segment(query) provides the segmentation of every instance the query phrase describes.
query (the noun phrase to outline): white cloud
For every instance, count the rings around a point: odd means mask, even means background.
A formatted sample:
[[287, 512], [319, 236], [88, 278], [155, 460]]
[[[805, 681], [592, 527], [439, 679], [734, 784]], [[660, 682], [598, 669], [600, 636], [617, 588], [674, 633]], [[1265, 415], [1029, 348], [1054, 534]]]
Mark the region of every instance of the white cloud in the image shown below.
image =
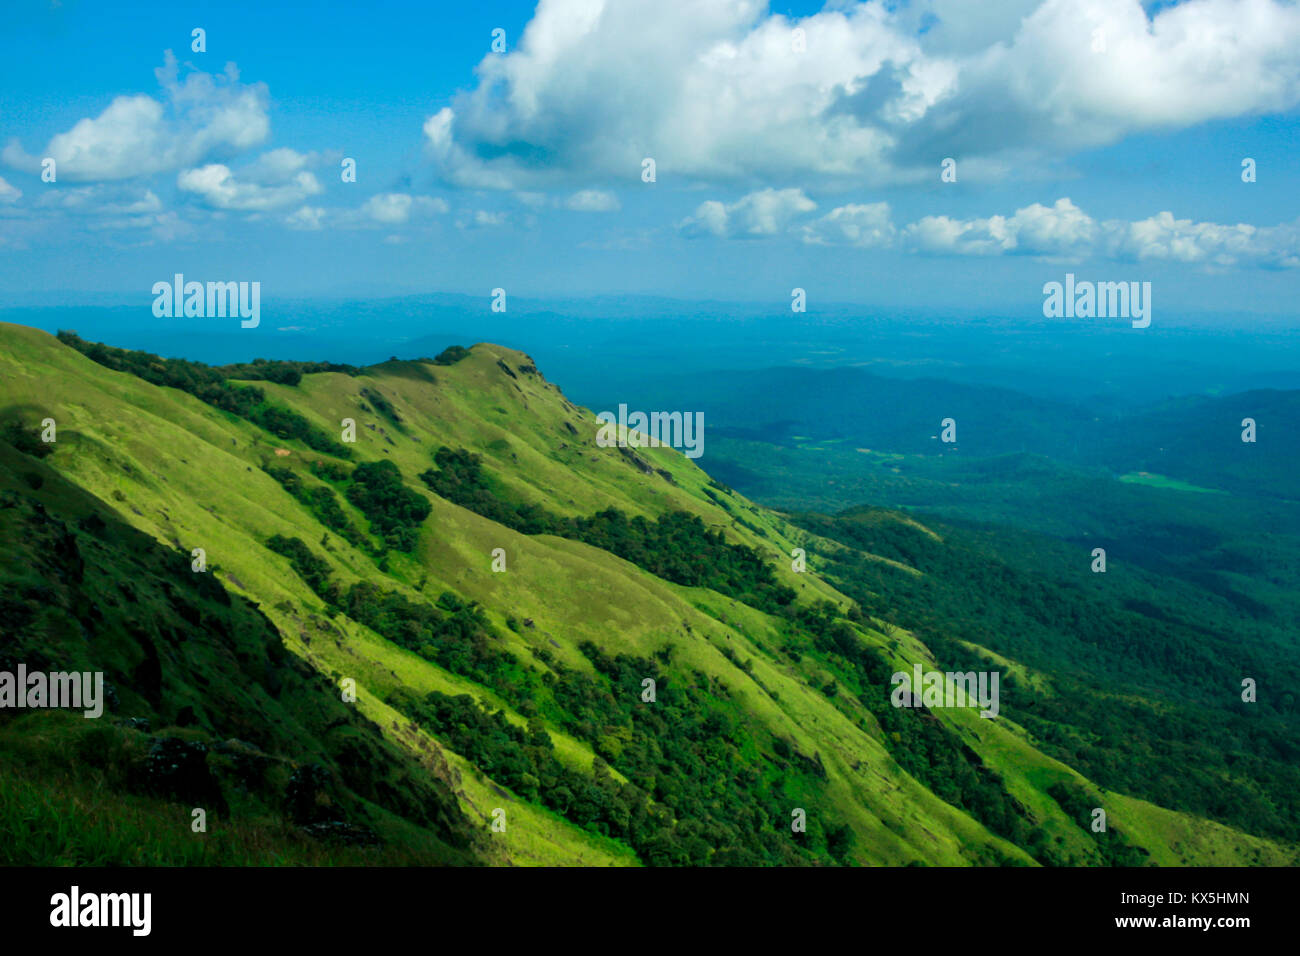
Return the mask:
[[753, 238], [773, 236], [785, 230], [789, 223], [798, 216], [816, 209], [816, 204], [799, 189], [778, 190], [769, 188], [746, 195], [735, 203], [727, 204], [712, 200], [702, 203], [693, 215], [679, 223], [679, 229], [687, 236], [711, 235], [729, 238]]
[[0, 177], [0, 203], [10, 204], [15, 202], [22, 196], [22, 192], [8, 183], [7, 181]]
[[575, 211], [590, 212], [607, 212], [618, 211], [621, 207], [617, 198], [612, 192], [592, 189], [587, 189], [576, 192], [564, 201], [565, 208]]
[[286, 217], [285, 222], [290, 228], [308, 231], [321, 230], [326, 211], [320, 207], [313, 207], [304, 205]]
[[982, 219], [960, 220], [944, 216], [928, 216], [908, 226], [903, 233], [904, 242], [916, 250], [928, 253], [970, 255], [992, 255], [1011, 253], [1049, 257], [1077, 256], [1087, 251], [1096, 239], [1098, 228], [1094, 221], [1067, 198], [1061, 198], [1051, 208], [1036, 203], [1019, 210], [1011, 217], [997, 215]]
[[9, 143], [0, 155], [10, 167], [38, 173], [43, 157], [54, 158], [59, 179], [69, 181], [117, 180], [177, 169], [194, 164], [215, 153], [235, 153], [257, 146], [269, 136], [268, 93], [265, 84], [242, 84], [233, 62], [220, 76], [192, 70], [181, 80], [176, 58], [167, 50], [164, 65], [154, 71], [162, 90], [162, 100], [143, 94], [117, 96], [97, 117], [81, 119], [69, 130], [55, 135], [37, 157], [27, 154], [16, 140]]
[[59, 210], [70, 214], [84, 216], [101, 216], [110, 215], [135, 216], [160, 212], [162, 208], [162, 202], [152, 190], [134, 188], [111, 184], [77, 187], [53, 187], [43, 190], [35, 205], [44, 210]]
[[240, 169], [240, 175], [250, 181], [265, 185], [277, 185], [289, 182], [308, 167], [321, 165], [322, 157], [315, 153], [301, 153], [289, 148], [278, 148], [265, 152], [255, 160]]
[[[371, 229], [400, 226], [448, 212], [450, 208], [444, 199], [393, 192], [373, 195], [364, 201], [359, 207], [343, 209], [329, 209], [305, 204], [283, 218], [284, 224], [294, 229], [308, 231], [320, 230], [328, 224], [336, 228], [355, 229]], [[385, 242], [397, 242], [396, 238], [389, 236]]]
[[1229, 225], [1176, 218], [1167, 210], [1140, 221], [1110, 220], [1099, 223], [1064, 197], [1051, 208], [1036, 204], [1017, 211], [1012, 217], [993, 216], [986, 219], [959, 220], [943, 216], [927, 216], [903, 230], [903, 244], [911, 250], [937, 254], [974, 255], [1022, 254], [1039, 257], [1077, 259], [1088, 257], [1135, 261], [1160, 260], [1217, 267], [1250, 266], [1269, 268], [1300, 268], [1300, 221], [1265, 228], [1246, 224]]
[[[818, 14], [795, 20], [771, 13], [763, 0], [544, 0], [511, 53], [487, 55], [477, 67], [478, 84], [425, 121], [427, 150], [446, 180], [469, 188], [526, 189], [576, 182], [639, 182], [642, 158], [654, 157], [660, 182], [675, 178], [838, 186], [930, 179], [944, 156], [957, 157], [965, 179], [1016, 169], [1053, 155], [1109, 143], [1132, 133], [1183, 128], [1210, 120], [1286, 110], [1300, 103], [1300, 6], [1281, 0], [1188, 0], [1147, 15], [1139, 0], [1011, 0], [990, 5], [931, 0], [908, 4], [837, 2]], [[794, 51], [791, 32], [796, 25], [806, 33], [805, 52]], [[1093, 51], [1093, 30], [1102, 30], [1104, 52]]]
[[0, 218], [24, 222], [30, 235], [32, 229], [68, 235], [83, 229], [96, 234], [117, 232], [133, 234], [131, 244], [139, 244], [138, 236], [145, 233], [150, 241], [169, 241], [194, 235], [194, 227], [174, 211], [164, 209], [163, 203], [152, 190], [119, 183], [104, 183], [81, 186], [48, 184], [36, 192], [28, 203], [1, 207]]
[[1166, 211], [1141, 221], [1131, 223], [1107, 222], [1108, 250], [1114, 256], [1142, 260], [1162, 260], [1220, 266], [1248, 263], [1275, 268], [1300, 268], [1300, 221], [1271, 227], [1257, 227], [1247, 224], [1227, 225], [1176, 219], [1171, 212]]
[[1109, 259], [1134, 261], [1161, 260], [1216, 267], [1249, 266], [1268, 268], [1300, 268], [1300, 221], [1267, 227], [1244, 224], [1228, 225], [1175, 218], [1168, 210], [1140, 221], [1096, 220], [1065, 196], [1050, 206], [1034, 203], [1011, 214], [965, 219], [941, 215], [927, 215], [901, 228], [894, 226], [888, 203], [846, 204], [812, 220], [798, 222], [817, 206], [799, 190], [768, 190], [752, 193], [732, 204], [708, 200], [677, 227], [685, 235], [734, 239], [770, 237], [787, 233], [809, 244], [852, 246], [933, 255], [970, 256], [1018, 255], [1053, 260]]
[[89, 221], [86, 227], [94, 231], [113, 231], [148, 230], [150, 237], [155, 240], [166, 242], [194, 236], [195, 228], [172, 210], [160, 213], [99, 219]]
[[414, 216], [426, 216], [448, 212], [448, 205], [443, 199], [399, 193], [386, 193], [370, 197], [361, 207], [361, 214], [375, 222], [392, 225], [406, 223]]
[[[1162, 9], [1150, 20], [1138, 0], [1048, 0], [1024, 20], [1012, 44], [992, 47], [963, 71], [963, 96], [953, 104], [960, 109], [970, 104], [986, 114], [999, 97], [1013, 94], [995, 135], [1016, 124], [1022, 144], [1041, 136], [1070, 149], [1110, 143], [1134, 131], [1181, 128], [1212, 120], [1285, 110], [1300, 101], [1300, 7], [1271, 0], [1194, 0]], [[970, 137], [972, 144], [986, 146], [987, 133]], [[1103, 49], [1094, 51], [1094, 35]], [[950, 118], [939, 113], [936, 124]]]
[[839, 207], [810, 224], [801, 227], [800, 234], [804, 242], [821, 245], [846, 244], [867, 248], [887, 247], [893, 244], [896, 231], [891, 221], [889, 204], [882, 202], [867, 204], [851, 204]]
[[[259, 212], [272, 210], [295, 204], [322, 191], [320, 183], [311, 172], [305, 170], [290, 174], [288, 181], [266, 186], [250, 179], [239, 178], [224, 164], [210, 164], [196, 169], [183, 170], [178, 176], [177, 183], [179, 189], [196, 195], [209, 206], [216, 209]], [[253, 176], [265, 178], [268, 169], [254, 169]]]
[[1014, 248], [1015, 244], [1014, 236], [1007, 228], [1007, 219], [1002, 216], [963, 221], [941, 215], [924, 217], [906, 228], [904, 234], [911, 246], [918, 251], [940, 254], [979, 255], [996, 255]]

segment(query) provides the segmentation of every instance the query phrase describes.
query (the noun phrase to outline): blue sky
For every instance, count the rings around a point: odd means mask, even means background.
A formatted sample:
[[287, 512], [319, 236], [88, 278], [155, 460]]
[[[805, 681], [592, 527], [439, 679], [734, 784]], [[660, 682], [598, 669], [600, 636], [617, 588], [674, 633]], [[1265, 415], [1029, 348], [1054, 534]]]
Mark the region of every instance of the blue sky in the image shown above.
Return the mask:
[[[108, 291], [149, 301], [152, 283], [172, 276], [261, 281], [265, 315], [279, 297], [448, 291], [484, 296], [497, 286], [523, 297], [629, 293], [787, 303], [796, 285], [817, 301], [1034, 312], [1044, 284], [1071, 272], [1100, 281], [1152, 281], [1156, 309], [1296, 314], [1300, 274], [1300, 10], [1277, 0], [1201, 0], [1144, 7], [1133, 0], [1022, 0], [767, 4], [751, 0], [556, 0], [546, 3], [369, 3], [354, 7], [261, 3], [103, 5], [17, 1], [0, 41], [0, 297], [57, 303], [77, 292]], [[342, 158], [357, 160], [357, 182], [340, 181]], [[656, 158], [656, 182], [642, 182], [641, 158]], [[1256, 160], [1257, 181], [1241, 182], [1242, 158]], [[206, 30], [206, 52], [191, 51], [192, 28]], [[41, 181], [43, 158], [56, 159], [56, 182]], [[941, 182], [941, 162], [956, 159], [956, 182]], [[491, 52], [493, 29], [505, 30], [506, 52]]]

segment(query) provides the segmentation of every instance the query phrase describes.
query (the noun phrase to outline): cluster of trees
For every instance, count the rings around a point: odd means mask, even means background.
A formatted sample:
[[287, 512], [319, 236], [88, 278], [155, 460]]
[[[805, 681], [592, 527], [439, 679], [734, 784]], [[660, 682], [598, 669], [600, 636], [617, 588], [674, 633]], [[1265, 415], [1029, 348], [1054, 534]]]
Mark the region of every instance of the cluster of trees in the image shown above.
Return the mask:
[[792, 604], [796, 596], [795, 590], [779, 583], [772, 568], [756, 549], [727, 542], [721, 531], [710, 531], [698, 516], [679, 511], [663, 515], [652, 521], [640, 516], [629, 517], [619, 510], [611, 508], [591, 516], [563, 519], [559, 533], [610, 552], [658, 576], [677, 584], [710, 588], [749, 605], [774, 614]]
[[434, 364], [445, 366], [453, 365], [462, 360], [470, 354], [470, 350], [464, 347], [457, 345], [453, 345], [448, 347], [435, 358], [433, 360]]
[[44, 458], [53, 452], [53, 446], [40, 440], [39, 429], [28, 429], [23, 426], [22, 422], [16, 419], [10, 419], [0, 429], [0, 441], [5, 441], [19, 451], [37, 458]]
[[402, 418], [388, 399], [374, 388], [363, 387], [360, 393], [373, 409], [400, 430], [404, 431]]
[[389, 702], [434, 733], [492, 778], [529, 801], [541, 803], [578, 825], [597, 833], [626, 839], [635, 825], [636, 831], [661, 829], [669, 825], [662, 811], [654, 812], [638, 789], [614, 780], [603, 761], [597, 760], [590, 776], [564, 766], [554, 755], [554, 745], [542, 722], [534, 717], [525, 728], [510, 722], [503, 713], [489, 713], [469, 695], [449, 696], [435, 691], [421, 700], [405, 691]]
[[267, 547], [289, 559], [294, 570], [313, 591], [330, 606], [387, 639], [445, 669], [493, 689], [510, 699], [532, 699], [541, 683], [535, 672], [521, 665], [515, 656], [494, 645], [492, 627], [477, 602], [465, 601], [451, 592], [444, 592], [435, 603], [411, 601], [398, 592], [367, 581], [358, 581], [345, 591], [331, 578], [330, 567], [299, 538], [274, 535], [267, 540]]
[[449, 501], [524, 534], [558, 533], [560, 518], [542, 507], [510, 500], [497, 482], [484, 471], [480, 456], [461, 449], [453, 450], [443, 445], [433, 453], [437, 469], [428, 469], [417, 476], [435, 493]]
[[[991, 831], [1022, 847], [1046, 865], [1066, 865], [1031, 818], [1027, 809], [1008, 792], [1003, 779], [983, 763], [978, 754], [923, 707], [898, 709], [891, 701], [893, 667], [882, 654], [862, 642], [831, 602], [823, 601], [799, 607], [789, 616], [798, 629], [791, 637], [791, 644], [797, 644], [800, 631], [811, 636], [810, 654], [830, 667], [872, 713], [883, 732], [883, 742], [896, 762], [928, 789], [947, 802], [969, 813]], [[986, 662], [970, 669], [987, 669]]]
[[[652, 659], [626, 655], [608, 656], [591, 642], [579, 645], [601, 679], [596, 681], [572, 669], [560, 668], [551, 690], [568, 715], [560, 723], [586, 739], [628, 779], [644, 788], [655, 801], [671, 808], [680, 826], [640, 852], [649, 863], [667, 847], [676, 855], [673, 864], [705, 862], [718, 865], [782, 865], [846, 860], [853, 840], [847, 825], [828, 821], [813, 808], [826, 805], [822, 787], [827, 777], [818, 755], [805, 758], [784, 741], [760, 730], [722, 682], [696, 671], [663, 669], [672, 662], [670, 648]], [[807, 832], [791, 832], [791, 811], [795, 806], [808, 809]], [[656, 680], [656, 702], [641, 701], [646, 677]], [[712, 847], [708, 858], [701, 858], [702, 842]]]
[[512, 501], [482, 468], [481, 457], [470, 452], [440, 447], [433, 456], [438, 470], [430, 469], [418, 476], [437, 495], [525, 534], [552, 534], [580, 541], [601, 548], [675, 584], [710, 588], [751, 605], [773, 613], [792, 604], [796, 592], [778, 582], [772, 569], [755, 548], [728, 543], [721, 531], [711, 531], [698, 516], [676, 511], [651, 520], [610, 508], [589, 517], [561, 517], [539, 506]]
[[263, 390], [254, 386], [233, 385], [228, 379], [243, 377], [296, 385], [305, 371], [342, 371], [356, 375], [360, 370], [328, 363], [277, 362], [260, 359], [251, 364], [216, 367], [184, 359], [164, 358], [148, 352], [122, 349], [85, 341], [73, 332], [60, 330], [57, 338], [99, 364], [117, 371], [127, 372], [153, 384], [182, 390], [212, 406], [257, 424], [282, 439], [298, 439], [314, 450], [344, 458], [351, 458], [351, 450], [295, 412], [268, 401]]
[[348, 616], [396, 644], [416, 653], [440, 667], [491, 688], [511, 700], [533, 693], [522, 685], [536, 685], [535, 675], [522, 666], [515, 656], [496, 645], [490, 625], [478, 603], [465, 601], [453, 593], [445, 591], [435, 604], [408, 601], [403, 595], [369, 582], [358, 582], [348, 590], [342, 601], [342, 609]]
[[337, 606], [340, 602], [339, 586], [330, 580], [330, 569], [327, 563], [314, 555], [302, 540], [296, 537], [287, 537], [277, 534], [267, 540], [266, 545], [269, 549], [288, 558], [293, 569], [316, 594], [332, 606]]
[[[112, 362], [123, 363], [122, 371], [129, 371], [143, 378], [150, 375], [184, 381], [262, 380], [292, 386], [299, 384], [303, 375], [324, 372], [337, 372], [353, 376], [362, 374], [361, 367], [337, 363], [255, 359], [251, 362], [212, 366], [190, 360], [162, 357], [143, 351], [121, 349], [83, 340], [73, 331], [60, 330], [57, 334], [58, 339], [103, 365]], [[172, 382], [155, 381], [155, 383], [190, 390]]]
[[[389, 702], [442, 738], [491, 776], [526, 799], [540, 802], [582, 828], [626, 842], [647, 865], [804, 865], [846, 861], [853, 845], [851, 831], [845, 824], [827, 825], [810, 809], [806, 833], [791, 832], [791, 808], [817, 805], [812, 794], [820, 781], [792, 756], [787, 742], [754, 739], [743, 715], [720, 684], [696, 672], [680, 683], [670, 681], [654, 660], [604, 655], [592, 644], [581, 646], [598, 671], [596, 677], [559, 665], [545, 675], [532, 700], [519, 709], [530, 717], [526, 728], [513, 723], [501, 712], [491, 713], [467, 695], [453, 697], [435, 692], [422, 699], [404, 692]], [[566, 768], [556, 758], [540, 710], [570, 733], [592, 744], [598, 755], [591, 776]], [[649, 675], [659, 682], [656, 701], [642, 702], [642, 680]], [[616, 781], [606, 767], [616, 768], [628, 781]]]
[[1108, 819], [1106, 829], [1098, 832], [1092, 830], [1093, 809], [1102, 806], [1100, 798], [1091, 794], [1079, 784], [1067, 782], [1059, 782], [1049, 787], [1047, 792], [1070, 818], [1090, 833], [1096, 844], [1104, 865], [1114, 867], [1136, 867], [1148, 865], [1150, 853], [1146, 849], [1130, 844], [1124, 835]]
[[406, 552], [414, 551], [421, 525], [431, 512], [431, 505], [424, 496], [407, 488], [403, 482], [401, 472], [392, 461], [382, 460], [358, 465], [351, 473], [351, 482], [345, 492], [347, 498], [371, 521], [371, 531], [380, 536], [390, 549]]
[[[308, 485], [298, 473], [289, 468], [267, 465], [263, 469], [310, 510], [322, 523], [359, 549], [370, 552], [374, 550], [365, 535], [356, 527], [343, 510], [335, 490], [327, 485]], [[340, 480], [347, 480], [349, 474], [345, 470]]]

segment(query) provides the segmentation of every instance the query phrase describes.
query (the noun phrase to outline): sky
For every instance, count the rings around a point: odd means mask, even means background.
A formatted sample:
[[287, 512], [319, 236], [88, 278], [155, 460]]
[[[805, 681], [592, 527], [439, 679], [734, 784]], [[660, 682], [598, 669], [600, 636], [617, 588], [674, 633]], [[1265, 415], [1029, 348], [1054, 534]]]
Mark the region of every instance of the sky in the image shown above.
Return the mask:
[[787, 311], [795, 287], [817, 302], [994, 310], [1040, 318], [1044, 284], [1074, 273], [1080, 280], [1151, 282], [1153, 316], [1183, 311], [1300, 317], [1300, 6], [1280, 0], [1045, 0], [777, 3], [748, 0], [570, 0], [336, 4], [136, 2], [125, 4], [8, 0], [0, 40], [0, 304], [59, 304], [89, 293], [111, 293], [150, 308], [152, 284], [180, 272], [193, 281], [260, 281], [264, 316], [285, 298], [446, 292], [527, 296], [645, 295], [762, 302]]

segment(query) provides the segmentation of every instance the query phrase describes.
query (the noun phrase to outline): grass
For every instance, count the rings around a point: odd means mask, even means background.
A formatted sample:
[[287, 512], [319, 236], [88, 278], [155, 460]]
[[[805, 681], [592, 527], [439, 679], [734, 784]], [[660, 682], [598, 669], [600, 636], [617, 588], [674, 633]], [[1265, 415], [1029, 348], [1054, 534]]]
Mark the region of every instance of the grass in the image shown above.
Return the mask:
[[1208, 488], [1199, 486], [1158, 474], [1143, 472], [1136, 472], [1120, 476], [1119, 480], [1126, 483], [1144, 485], [1152, 487], [1191, 492], [1222, 495], [1228, 493], [1219, 489]]

